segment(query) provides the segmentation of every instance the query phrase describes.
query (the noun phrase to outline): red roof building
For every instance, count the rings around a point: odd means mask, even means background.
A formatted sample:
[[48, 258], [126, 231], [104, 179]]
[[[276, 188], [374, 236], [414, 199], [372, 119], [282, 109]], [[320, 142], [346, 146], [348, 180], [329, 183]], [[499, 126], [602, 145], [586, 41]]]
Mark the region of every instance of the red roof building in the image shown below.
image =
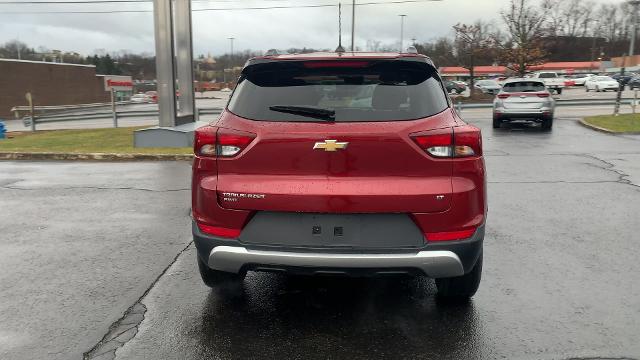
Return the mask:
[[539, 65], [529, 67], [528, 70], [533, 71], [557, 71], [567, 73], [579, 72], [592, 71], [599, 71], [601, 66], [601, 62], [550, 62]]
[[[506, 71], [506, 67], [502, 66], [475, 66], [474, 69], [474, 76], [496, 76], [503, 75]], [[446, 76], [469, 76], [469, 70], [462, 67], [441, 67], [439, 71], [441, 75]]]
[[[571, 74], [575, 72], [588, 72], [599, 71], [601, 66], [601, 62], [550, 62], [543, 64], [529, 67], [527, 71], [556, 71], [565, 74]], [[503, 66], [476, 66], [474, 69], [475, 76], [506, 76], [507, 68]], [[469, 70], [458, 66], [453, 66], [451, 67], [442, 67], [439, 69], [441, 76], [454, 77], [469, 77]]]

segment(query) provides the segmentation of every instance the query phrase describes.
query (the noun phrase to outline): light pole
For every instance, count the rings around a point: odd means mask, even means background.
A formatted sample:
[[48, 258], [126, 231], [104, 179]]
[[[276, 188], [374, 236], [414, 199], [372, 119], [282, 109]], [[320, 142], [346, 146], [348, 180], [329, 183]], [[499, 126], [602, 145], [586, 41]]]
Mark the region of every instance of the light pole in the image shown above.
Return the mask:
[[401, 15], [397, 15], [401, 18], [400, 35], [400, 47], [399, 52], [401, 52], [403, 51], [403, 47], [404, 29], [404, 18], [408, 15], [402, 14]]
[[233, 54], [233, 50], [234, 51], [233, 47], [233, 43], [235, 39], [234, 37], [230, 37], [228, 38], [230, 41], [230, 55], [232, 58]]
[[629, 56], [634, 56], [635, 46], [637, 27], [637, 19], [638, 5], [640, 5], [640, 0], [633, 0], [628, 2], [632, 7], [633, 8], [631, 18], [632, 23], [631, 38], [629, 53]]
[[[230, 41], [230, 49], [229, 64], [229, 69], [233, 69], [233, 43], [235, 39], [234, 37], [230, 37], [228, 38]], [[226, 84], [226, 75], [227, 69], [224, 69], [223, 67], [223, 79]]]
[[356, 4], [355, 0], [353, 0], [352, 3], [352, 20], [351, 39], [351, 51], [352, 53], [355, 49], [354, 47], [355, 21], [355, 8]]

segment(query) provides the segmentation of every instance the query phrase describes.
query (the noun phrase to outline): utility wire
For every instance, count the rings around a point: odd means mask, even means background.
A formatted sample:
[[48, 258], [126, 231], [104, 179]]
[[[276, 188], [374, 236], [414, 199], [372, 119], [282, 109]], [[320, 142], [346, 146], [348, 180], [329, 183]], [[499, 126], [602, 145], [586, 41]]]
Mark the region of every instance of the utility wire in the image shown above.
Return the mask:
[[[337, 3], [332, 4], [320, 4], [298, 5], [263, 6], [245, 7], [221, 8], [207, 8], [193, 9], [192, 12], [219, 11], [257, 10], [287, 9], [300, 8], [315, 8], [338, 7]], [[2, 14], [101, 14], [124, 13], [149, 13], [153, 11], [149, 10], [111, 10], [87, 11], [82, 10], [78, 11], [3, 11]], [[444, 1], [442, 0], [398, 0], [394, 1], [376, 1], [361, 3], [357, 3], [356, 6], [378, 5], [397, 4], [414, 3]], [[137, 0], [98, 0], [105, 2], [135, 2], [140, 3], [143, 1]], [[89, 1], [93, 3], [97, 1]], [[7, 3], [0, 3], [1, 5]]]
[[[49, 0], [47, 1], [43, 0], [41, 1], [0, 1], [0, 5], [7, 4], [13, 5], [36, 4], [42, 4], [51, 5], [60, 4], [64, 5], [77, 4], [100, 4], [123, 3], [152, 3], [154, 0], [75, 0], [53, 1]], [[228, 3], [241, 2], [238, 0], [191, 0], [194, 2], [219, 2]], [[289, 1], [287, 0], [261, 0], [264, 1]]]

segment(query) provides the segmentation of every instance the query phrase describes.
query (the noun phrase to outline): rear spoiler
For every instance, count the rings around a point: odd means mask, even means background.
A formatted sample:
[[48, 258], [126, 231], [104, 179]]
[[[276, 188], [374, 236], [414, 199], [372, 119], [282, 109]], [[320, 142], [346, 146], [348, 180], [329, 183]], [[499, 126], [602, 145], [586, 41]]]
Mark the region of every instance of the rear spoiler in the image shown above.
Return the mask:
[[392, 62], [405, 62], [418, 65], [422, 64], [425, 66], [425, 70], [431, 73], [438, 74], [437, 68], [429, 57], [423, 55], [403, 54], [403, 56], [384, 58], [369, 58], [365, 57], [359, 58], [323, 58], [315, 59], [293, 58], [285, 59], [274, 57], [261, 57], [249, 59], [242, 70], [241, 75], [247, 75], [254, 71], [268, 67], [278, 68], [280, 66], [284, 67], [298, 64], [302, 67], [304, 63], [313, 62], [324, 62], [328, 63], [335, 62], [341, 62], [345, 63], [352, 62], [356, 63], [363, 62], [379, 63]]

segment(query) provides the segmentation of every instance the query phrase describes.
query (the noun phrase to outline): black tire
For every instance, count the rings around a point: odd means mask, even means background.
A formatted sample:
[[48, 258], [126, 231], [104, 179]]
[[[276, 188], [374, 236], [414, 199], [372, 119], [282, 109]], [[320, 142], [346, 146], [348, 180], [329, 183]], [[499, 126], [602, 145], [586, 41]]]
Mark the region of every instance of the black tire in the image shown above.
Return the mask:
[[463, 276], [456, 277], [435, 279], [436, 284], [438, 291], [437, 295], [439, 299], [448, 302], [459, 302], [466, 301], [474, 295], [479, 287], [481, 279], [483, 257], [482, 252], [472, 270]]
[[588, 94], [589, 91], [589, 88], [585, 85], [584, 84], [585, 88], [585, 90]]
[[596, 87], [596, 92], [601, 92], [601, 91], [599, 87]]
[[553, 123], [553, 118], [547, 118], [543, 119], [541, 127], [542, 129], [547, 131], [552, 129]]
[[242, 281], [244, 279], [244, 275], [237, 274], [225, 272], [220, 271], [211, 269], [198, 255], [197, 257], [198, 267], [202, 279], [204, 283], [208, 286], [213, 288], [217, 288], [221, 287], [231, 289], [237, 289], [241, 287]]
[[557, 89], [556, 91], [558, 95], [561, 95], [562, 93], [562, 89]]
[[501, 126], [502, 121], [498, 118], [494, 117], [493, 120], [493, 129], [499, 129]]

